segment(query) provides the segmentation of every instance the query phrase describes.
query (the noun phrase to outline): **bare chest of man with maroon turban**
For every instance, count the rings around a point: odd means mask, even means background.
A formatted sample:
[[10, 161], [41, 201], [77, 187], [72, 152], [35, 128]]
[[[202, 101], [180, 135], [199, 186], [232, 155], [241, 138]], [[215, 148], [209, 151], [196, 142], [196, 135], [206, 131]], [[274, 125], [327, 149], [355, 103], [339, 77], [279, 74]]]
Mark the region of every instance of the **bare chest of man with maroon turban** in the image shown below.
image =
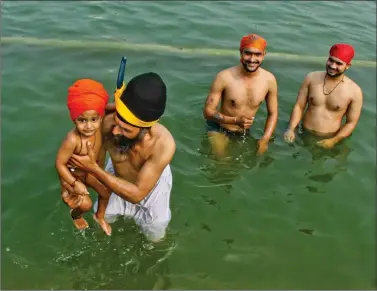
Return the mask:
[[[361, 89], [355, 82], [345, 75], [346, 71], [350, 68], [352, 60], [354, 56], [354, 50], [352, 46], [347, 44], [335, 44], [330, 48], [329, 55], [326, 65], [326, 71], [318, 71], [310, 72], [304, 79], [299, 90], [296, 102], [292, 111], [289, 127], [284, 135], [287, 142], [293, 142], [295, 139], [295, 130], [302, 118], [303, 128], [308, 132], [323, 139], [317, 143], [324, 148], [331, 148], [336, 144], [351, 135], [357, 124], [361, 113], [363, 102], [363, 94]], [[346, 117], [346, 121], [343, 125], [343, 117]]]

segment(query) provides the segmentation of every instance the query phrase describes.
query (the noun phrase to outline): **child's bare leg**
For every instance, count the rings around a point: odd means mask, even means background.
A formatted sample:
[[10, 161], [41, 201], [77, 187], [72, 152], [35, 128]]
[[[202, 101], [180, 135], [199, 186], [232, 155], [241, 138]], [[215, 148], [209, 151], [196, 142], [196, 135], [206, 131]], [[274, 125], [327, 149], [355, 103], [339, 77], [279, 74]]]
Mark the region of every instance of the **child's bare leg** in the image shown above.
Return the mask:
[[61, 178], [60, 179], [61, 189], [61, 193], [63, 201], [71, 208], [70, 213], [73, 222], [77, 229], [82, 230], [88, 228], [89, 226], [86, 220], [82, 216], [83, 213], [88, 211], [91, 209], [92, 203], [91, 199], [90, 199], [89, 195], [81, 196], [71, 192], [63, 186], [63, 182]]
[[92, 206], [92, 202], [89, 196], [90, 195], [84, 195], [80, 204], [81, 205], [76, 208], [72, 209], [70, 212], [73, 222], [77, 229], [82, 230], [88, 228], [89, 226], [87, 222], [82, 216], [85, 212], [88, 212], [91, 208]]
[[86, 183], [98, 193], [98, 206], [96, 214], [93, 217], [96, 222], [100, 225], [103, 230], [107, 235], [111, 235], [111, 230], [112, 232], [111, 226], [106, 222], [104, 218], [106, 209], [111, 193], [100, 181], [93, 176], [89, 174], [88, 173]]

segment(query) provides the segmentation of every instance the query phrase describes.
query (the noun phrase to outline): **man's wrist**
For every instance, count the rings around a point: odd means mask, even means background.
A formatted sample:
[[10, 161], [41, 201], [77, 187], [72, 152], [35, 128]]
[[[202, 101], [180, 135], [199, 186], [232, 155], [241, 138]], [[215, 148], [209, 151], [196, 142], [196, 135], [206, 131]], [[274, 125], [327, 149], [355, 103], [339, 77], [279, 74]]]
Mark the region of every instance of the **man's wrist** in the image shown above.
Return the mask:
[[330, 139], [333, 144], [337, 144], [339, 142], [344, 138], [340, 136], [335, 136], [331, 138]]
[[263, 136], [260, 140], [260, 142], [264, 142], [268, 143], [270, 139], [270, 137], [267, 137]]
[[289, 125], [287, 130], [291, 131], [295, 131], [295, 128], [297, 127], [294, 127], [290, 125]]

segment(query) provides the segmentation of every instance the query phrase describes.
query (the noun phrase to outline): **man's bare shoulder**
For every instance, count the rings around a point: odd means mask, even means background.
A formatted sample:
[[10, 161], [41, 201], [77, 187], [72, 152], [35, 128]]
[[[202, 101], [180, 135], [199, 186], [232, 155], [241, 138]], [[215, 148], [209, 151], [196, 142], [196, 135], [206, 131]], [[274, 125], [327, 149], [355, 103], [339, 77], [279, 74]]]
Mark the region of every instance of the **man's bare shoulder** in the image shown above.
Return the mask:
[[159, 123], [154, 126], [153, 127], [151, 131], [152, 137], [156, 138], [156, 143], [155, 148], [153, 152], [159, 155], [166, 157], [167, 159], [171, 160], [174, 155], [176, 148], [176, 144], [174, 139], [172, 135], [168, 129]]
[[263, 68], [259, 68], [261, 71], [260, 70], [262, 78], [270, 82], [273, 81], [271, 82], [276, 82], [276, 78], [274, 74], [271, 72]]
[[345, 78], [346, 84], [349, 89], [349, 91], [354, 92], [355, 99], [356, 98], [362, 98], [362, 90], [360, 86], [353, 80], [347, 76]]
[[326, 72], [322, 71], [311, 71], [313, 72], [309, 72], [306, 76], [307, 81], [312, 82], [316, 82], [320, 80], [323, 81], [324, 76], [325, 78]]
[[218, 73], [216, 77], [222, 80], [226, 80], [230, 78], [233, 78], [239, 73], [238, 66], [234, 66], [234, 67], [227, 68], [222, 70]]

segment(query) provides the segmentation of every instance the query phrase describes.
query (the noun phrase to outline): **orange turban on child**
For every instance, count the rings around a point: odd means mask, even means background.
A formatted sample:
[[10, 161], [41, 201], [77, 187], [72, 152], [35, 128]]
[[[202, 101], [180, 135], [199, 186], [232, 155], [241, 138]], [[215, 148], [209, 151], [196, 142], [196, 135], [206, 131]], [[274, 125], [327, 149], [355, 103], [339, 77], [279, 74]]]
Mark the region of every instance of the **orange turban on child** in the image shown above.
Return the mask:
[[339, 59], [347, 64], [349, 64], [353, 58], [355, 53], [354, 50], [354, 49], [351, 45], [347, 44], [335, 44], [330, 48], [329, 55], [335, 57]]
[[267, 43], [265, 39], [260, 36], [256, 34], [249, 34], [244, 36], [243, 36], [240, 42], [240, 51], [242, 52], [243, 49], [248, 48], [255, 48], [260, 50], [263, 51], [265, 50]]
[[94, 110], [98, 112], [102, 117], [105, 111], [105, 107], [107, 103], [109, 98], [108, 94], [102, 84], [94, 80], [88, 79], [80, 79], [73, 84], [68, 90], [67, 104], [70, 114], [71, 119], [74, 120], [80, 116], [84, 112], [88, 110]]

